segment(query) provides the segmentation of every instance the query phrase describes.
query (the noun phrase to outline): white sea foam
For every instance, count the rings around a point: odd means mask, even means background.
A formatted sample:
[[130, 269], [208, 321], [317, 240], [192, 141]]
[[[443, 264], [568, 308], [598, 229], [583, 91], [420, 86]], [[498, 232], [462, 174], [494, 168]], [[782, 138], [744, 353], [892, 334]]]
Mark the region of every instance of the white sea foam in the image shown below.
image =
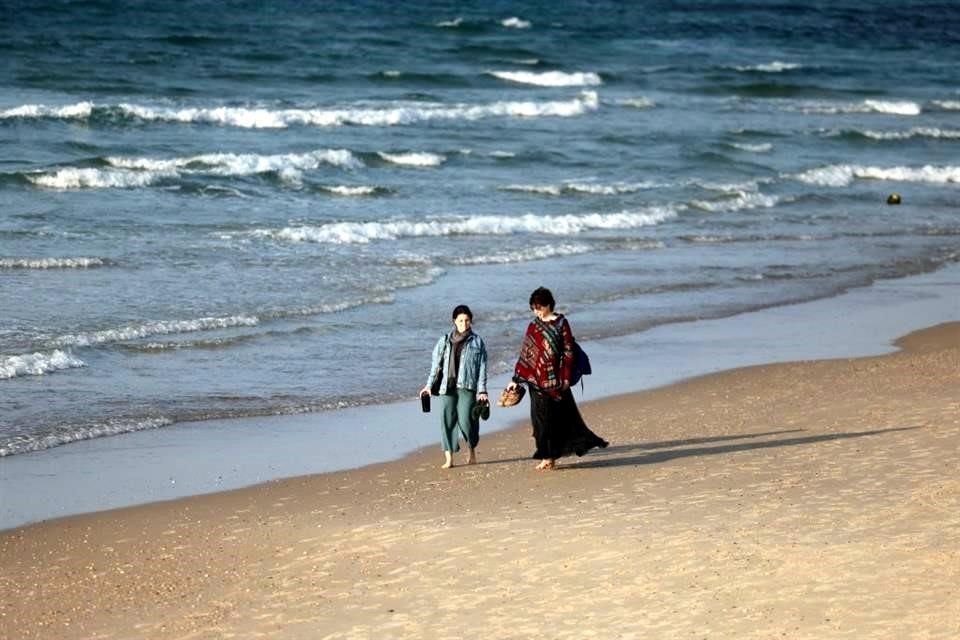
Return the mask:
[[502, 101], [484, 104], [452, 104], [409, 102], [395, 102], [376, 107], [362, 106], [343, 108], [279, 109], [244, 107], [209, 107], [173, 108], [122, 103], [117, 105], [96, 105], [85, 103], [64, 107], [46, 107], [42, 105], [28, 105], [0, 112], [0, 117], [33, 117], [81, 119], [90, 117], [96, 109], [113, 110], [128, 117], [149, 121], [184, 123], [200, 123], [247, 128], [282, 128], [299, 125], [304, 126], [334, 127], [347, 125], [368, 126], [394, 126], [434, 120], [476, 120], [495, 117], [572, 117], [597, 108], [598, 98], [595, 92], [585, 91], [573, 99], [565, 101]]
[[323, 190], [337, 195], [346, 196], [363, 196], [375, 194], [378, 187], [361, 185], [360, 186], [344, 185], [336, 185], [332, 186], [326, 186], [322, 187]]
[[151, 336], [205, 331], [244, 326], [255, 326], [259, 324], [259, 318], [241, 315], [225, 317], [207, 317], [189, 320], [169, 321], [155, 321], [115, 328], [60, 336], [52, 340], [53, 344], [60, 346], [69, 346], [84, 347], [143, 338]]
[[161, 159], [130, 157], [109, 157], [105, 160], [112, 166], [119, 168], [160, 172], [170, 172], [183, 171], [228, 176], [245, 176], [289, 169], [304, 170], [315, 169], [324, 164], [345, 168], [354, 169], [363, 167], [363, 163], [349, 150], [341, 149], [321, 149], [301, 154], [276, 154], [270, 155], [223, 153], [214, 153], [167, 159]]
[[730, 146], [740, 150], [753, 153], [768, 153], [773, 149], [773, 145], [769, 143], [754, 144], [738, 143], [734, 143]]
[[627, 229], [655, 225], [676, 216], [680, 207], [653, 207], [645, 211], [612, 213], [551, 216], [538, 216], [530, 214], [515, 216], [488, 215], [444, 220], [426, 220], [422, 221], [400, 220], [385, 222], [342, 222], [315, 226], [307, 225], [277, 229], [259, 229], [244, 233], [254, 236], [292, 242], [310, 242], [339, 244], [364, 243], [379, 240], [391, 240], [403, 237], [434, 237], [458, 235], [508, 235], [522, 233], [537, 233], [555, 235], [573, 235], [595, 229]]
[[531, 27], [531, 22], [514, 16], [505, 19], [501, 21], [502, 26], [509, 28], [523, 29], [527, 29]]
[[463, 22], [463, 17], [458, 17], [452, 20], [440, 21], [435, 24], [435, 26], [445, 28], [455, 28], [460, 26]]
[[101, 258], [79, 257], [71, 257], [69, 258], [0, 258], [0, 269], [71, 269], [99, 267], [105, 265], [106, 261]]
[[856, 179], [865, 179], [900, 182], [917, 182], [939, 184], [956, 183], [960, 182], [960, 166], [945, 166], [939, 167], [928, 165], [919, 168], [911, 167], [878, 167], [847, 165], [832, 165], [807, 171], [796, 175], [795, 178], [806, 183], [822, 186], [833, 186], [840, 187], [849, 185]]
[[159, 428], [173, 424], [172, 420], [165, 418], [147, 418], [136, 420], [117, 418], [104, 421], [96, 424], [59, 427], [56, 431], [35, 435], [22, 435], [11, 438], [0, 444], [0, 457], [48, 449], [68, 443], [131, 432]]
[[54, 106], [31, 104], [0, 111], [0, 119], [25, 118], [47, 118], [70, 119], [82, 119], [89, 118], [93, 111], [95, 105], [90, 102], [81, 102], [72, 105]]
[[693, 185], [705, 190], [722, 192], [736, 195], [742, 192], [756, 192], [762, 183], [768, 180], [753, 180], [744, 182], [730, 183], [725, 183], [705, 182], [696, 178], [687, 182], [687, 184]]
[[868, 99], [861, 102], [853, 103], [811, 102], [802, 103], [795, 108], [805, 113], [833, 115], [834, 114], [861, 113], [875, 113], [910, 116], [920, 115], [922, 109], [918, 103], [911, 101], [887, 101]]
[[[336, 313], [363, 306], [390, 304], [396, 300], [392, 293], [384, 293], [322, 304], [293, 307], [288, 307], [262, 312], [261, 316], [265, 319], [276, 319], [319, 315]], [[428, 274], [422, 279], [418, 278], [415, 282], [407, 286], [415, 286], [429, 283], [432, 275]]]
[[960, 130], [941, 129], [933, 127], [914, 127], [905, 131], [881, 131], [865, 130], [860, 133], [866, 137], [878, 140], [899, 140], [915, 138], [948, 139], [960, 139]]
[[713, 213], [738, 211], [759, 208], [770, 208], [776, 206], [780, 201], [779, 197], [748, 191], [738, 191], [731, 197], [715, 200], [691, 200], [690, 205], [696, 208]]
[[36, 376], [67, 369], [85, 367], [85, 363], [71, 354], [61, 350], [55, 350], [47, 353], [39, 352], [12, 356], [0, 357], [0, 379], [10, 379], [27, 375]]
[[28, 180], [39, 186], [56, 189], [139, 188], [153, 185], [162, 180], [178, 178], [185, 174], [203, 174], [221, 176], [242, 176], [276, 172], [284, 181], [296, 184], [301, 182], [303, 170], [315, 169], [324, 164], [350, 169], [360, 168], [364, 164], [348, 150], [339, 149], [325, 149], [302, 154], [286, 154], [268, 155], [219, 153], [167, 159], [136, 157], [107, 157], [106, 162], [112, 167], [105, 169], [81, 168], [65, 168], [54, 172], [27, 175]]
[[29, 181], [41, 187], [64, 190], [89, 188], [93, 189], [102, 188], [138, 188], [152, 185], [161, 180], [175, 177], [179, 174], [174, 171], [133, 171], [117, 169], [66, 168], [50, 173], [30, 174], [26, 176]]
[[631, 193], [656, 187], [655, 183], [646, 182], [638, 183], [625, 183], [603, 184], [579, 182], [570, 181], [558, 184], [546, 184], [542, 185], [528, 184], [517, 184], [507, 185], [499, 188], [500, 190], [532, 193], [556, 196], [567, 194], [612, 195]]
[[541, 72], [540, 73], [524, 71], [487, 71], [488, 74], [501, 79], [517, 83], [548, 87], [595, 86], [602, 85], [602, 80], [598, 74], [591, 72], [573, 72], [569, 73], [557, 71]]
[[559, 245], [549, 245], [527, 248], [515, 251], [508, 251], [472, 257], [463, 257], [452, 260], [453, 264], [468, 265], [501, 264], [520, 263], [558, 257], [576, 255], [586, 253], [592, 250], [590, 246], [585, 244], [563, 244]]
[[441, 165], [446, 159], [444, 156], [438, 154], [422, 152], [394, 153], [378, 152], [377, 155], [388, 162], [399, 165], [407, 166], [428, 167], [433, 167]]
[[766, 64], [735, 66], [734, 69], [744, 72], [756, 72], [777, 73], [802, 68], [802, 65], [795, 63], [791, 63], [779, 61], [774, 61]]
[[942, 110], [953, 111], [960, 110], [960, 101], [952, 100], [933, 100], [931, 104]]
[[618, 101], [618, 104], [628, 107], [639, 109], [647, 109], [654, 108], [657, 104], [651, 99], [642, 96], [638, 97], [625, 98]]

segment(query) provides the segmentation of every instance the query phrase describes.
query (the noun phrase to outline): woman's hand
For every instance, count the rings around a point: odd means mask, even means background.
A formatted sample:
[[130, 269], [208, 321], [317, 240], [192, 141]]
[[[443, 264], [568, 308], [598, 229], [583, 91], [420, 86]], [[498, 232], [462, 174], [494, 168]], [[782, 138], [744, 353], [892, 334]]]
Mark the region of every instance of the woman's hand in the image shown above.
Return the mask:
[[510, 390], [514, 390], [515, 389], [519, 386], [517, 382], [511, 381], [511, 382], [507, 384], [506, 389]]
[[487, 393], [485, 392], [480, 392], [477, 397], [478, 401], [485, 402], [489, 402], [489, 397]]
[[420, 391], [419, 390], [418, 396], [422, 396], [431, 392], [430, 387], [425, 385]]

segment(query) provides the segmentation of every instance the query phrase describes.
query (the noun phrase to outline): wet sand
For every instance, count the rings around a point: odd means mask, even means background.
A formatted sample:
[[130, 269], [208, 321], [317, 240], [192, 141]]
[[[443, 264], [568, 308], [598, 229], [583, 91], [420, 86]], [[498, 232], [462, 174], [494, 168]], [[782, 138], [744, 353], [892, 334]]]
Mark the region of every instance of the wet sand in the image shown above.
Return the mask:
[[481, 464], [444, 471], [435, 446], [389, 464], [269, 483], [251, 488], [57, 520], [0, 533], [0, 637], [5, 638], [662, 638], [960, 638], [960, 322], [914, 333], [898, 342], [903, 351], [886, 356], [757, 366], [697, 378], [667, 387], [583, 404], [583, 412], [592, 429], [612, 443], [608, 449], [564, 461], [555, 472], [535, 472], [526, 403], [514, 410], [520, 426], [487, 436], [481, 442]]

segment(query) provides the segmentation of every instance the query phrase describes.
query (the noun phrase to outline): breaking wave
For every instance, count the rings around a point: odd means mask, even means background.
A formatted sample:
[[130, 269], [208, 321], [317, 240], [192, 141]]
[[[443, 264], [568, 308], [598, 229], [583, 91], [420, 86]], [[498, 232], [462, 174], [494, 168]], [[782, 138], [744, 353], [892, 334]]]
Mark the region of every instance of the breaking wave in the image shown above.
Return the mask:
[[568, 194], [609, 195], [625, 194], [653, 188], [659, 185], [647, 182], [639, 183], [617, 183], [608, 185], [582, 182], [566, 182], [558, 184], [546, 184], [542, 185], [524, 184], [515, 184], [499, 187], [500, 190], [556, 196]]
[[501, 101], [485, 104], [395, 103], [380, 107], [359, 106], [346, 108], [280, 109], [248, 107], [211, 107], [171, 108], [123, 103], [115, 105], [97, 105], [88, 102], [58, 107], [39, 105], [28, 105], [0, 112], [0, 119], [21, 118], [43, 118], [84, 120], [100, 116], [114, 118], [192, 124], [196, 123], [245, 128], [284, 128], [297, 125], [303, 126], [334, 127], [350, 125], [361, 126], [396, 126], [436, 120], [456, 120], [473, 121], [487, 118], [502, 117], [532, 118], [539, 117], [573, 117], [597, 109], [599, 100], [595, 92], [585, 91], [570, 100], [552, 101]]
[[208, 317], [190, 320], [170, 321], [156, 321], [103, 330], [64, 335], [53, 339], [53, 344], [64, 346], [86, 347], [96, 345], [138, 339], [158, 335], [176, 334], [221, 329], [244, 326], [256, 326], [260, 322], [257, 317], [244, 315], [225, 317]]
[[10, 379], [23, 376], [36, 376], [73, 368], [86, 367], [85, 363], [71, 354], [60, 349], [47, 353], [38, 352], [4, 357], [0, 358], [0, 379]]
[[809, 114], [822, 114], [826, 115], [860, 113], [875, 113], [895, 115], [914, 116], [920, 114], [922, 110], [921, 105], [912, 101], [887, 101], [867, 99], [861, 102], [851, 103], [840, 103], [808, 102], [791, 108]]
[[447, 159], [442, 155], [424, 152], [395, 153], [377, 152], [377, 155], [384, 160], [391, 163], [403, 166], [430, 167], [440, 166]]
[[290, 227], [279, 229], [259, 229], [238, 234], [290, 242], [311, 242], [341, 244], [364, 243], [380, 240], [392, 240], [403, 237], [433, 237], [463, 235], [509, 235], [521, 233], [538, 233], [554, 235], [575, 235], [589, 230], [608, 229], [629, 229], [655, 225], [675, 217], [680, 207], [653, 207], [646, 211], [578, 215], [538, 216], [530, 214], [518, 216], [479, 216], [446, 220], [427, 220], [423, 221], [401, 220], [389, 222], [346, 222]]
[[916, 182], [936, 184], [960, 183], [960, 167], [952, 166], [937, 167], [929, 165], [917, 168], [909, 167], [893, 167], [887, 168], [879, 167], [848, 165], [833, 165], [814, 169], [793, 176], [802, 182], [820, 186], [842, 187], [847, 186], [857, 179], [905, 182]]
[[799, 69], [803, 66], [797, 63], [790, 63], [779, 61], [774, 61], [766, 64], [746, 65], [738, 65], [731, 68], [741, 72], [779, 73]]
[[18, 434], [0, 441], [0, 458], [7, 456], [48, 449], [73, 442], [126, 433], [164, 427], [174, 424], [173, 420], [161, 418], [130, 419], [118, 418], [91, 424], [58, 426], [53, 431], [37, 434]]
[[79, 257], [74, 257], [70, 258], [0, 258], [0, 269], [35, 269], [39, 270], [56, 269], [79, 269], [100, 267], [109, 264], [106, 260], [101, 258]]
[[522, 29], [527, 29], [531, 27], [531, 22], [517, 17], [510, 17], [501, 21], [502, 26], [509, 28]]
[[555, 71], [537, 73], [525, 71], [489, 71], [488, 74], [500, 79], [516, 83], [547, 87], [595, 86], [602, 85], [602, 80], [598, 74], [591, 72], [576, 72], [570, 73]]
[[507, 251], [486, 255], [456, 258], [451, 261], [453, 264], [466, 265], [500, 264], [519, 263], [547, 259], [552, 257], [578, 255], [592, 251], [592, 247], [585, 244], [563, 244], [561, 245], [547, 245], [515, 251]]

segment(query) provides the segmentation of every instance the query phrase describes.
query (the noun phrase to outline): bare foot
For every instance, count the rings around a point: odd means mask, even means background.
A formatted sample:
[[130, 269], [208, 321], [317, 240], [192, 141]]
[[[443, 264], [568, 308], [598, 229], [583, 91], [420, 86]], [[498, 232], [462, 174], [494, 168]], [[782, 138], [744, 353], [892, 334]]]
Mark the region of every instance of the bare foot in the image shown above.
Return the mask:
[[555, 461], [551, 459], [545, 459], [538, 464], [536, 468], [538, 470], [552, 470], [555, 466]]
[[476, 465], [477, 461], [476, 453], [474, 449], [470, 449], [469, 452], [466, 463], [468, 465]]
[[454, 466], [452, 462], [453, 461], [447, 461], [439, 468], [444, 469], [448, 469], [453, 467]]
[[448, 451], [444, 451], [445, 457], [445, 463], [441, 467], [441, 469], [448, 469], [454, 466], [453, 462], [452, 453]]

